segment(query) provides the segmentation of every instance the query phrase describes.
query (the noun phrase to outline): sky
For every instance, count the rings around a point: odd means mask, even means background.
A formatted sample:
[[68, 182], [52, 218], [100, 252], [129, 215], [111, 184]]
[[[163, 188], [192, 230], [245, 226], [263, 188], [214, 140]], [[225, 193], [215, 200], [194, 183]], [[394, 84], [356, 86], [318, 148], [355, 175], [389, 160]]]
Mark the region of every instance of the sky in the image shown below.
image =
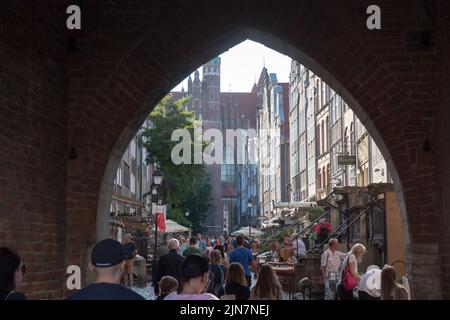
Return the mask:
[[[279, 82], [289, 82], [291, 58], [269, 48], [259, 43], [250, 40], [246, 40], [220, 55], [221, 59], [221, 92], [250, 92], [254, 83], [258, 80], [261, 71], [264, 65], [265, 65], [269, 73], [276, 73]], [[174, 91], [181, 91], [182, 86], [187, 91], [187, 79], [174, 88]], [[202, 75], [201, 68], [199, 68], [200, 76], [202, 80]]]

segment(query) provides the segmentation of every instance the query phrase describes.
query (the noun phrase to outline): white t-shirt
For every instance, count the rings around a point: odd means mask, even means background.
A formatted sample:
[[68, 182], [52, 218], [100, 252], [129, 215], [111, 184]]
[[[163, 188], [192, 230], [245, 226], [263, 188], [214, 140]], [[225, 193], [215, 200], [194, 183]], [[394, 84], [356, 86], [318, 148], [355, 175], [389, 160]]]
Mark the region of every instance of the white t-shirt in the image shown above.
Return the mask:
[[323, 253], [321, 257], [321, 267], [326, 269], [325, 270], [325, 276], [327, 276], [329, 272], [338, 272], [342, 261], [345, 257], [346, 256], [345, 254], [341, 252], [336, 250], [334, 253], [329, 249], [324, 252]]
[[380, 297], [381, 295], [381, 273], [382, 271], [378, 269], [372, 269], [365, 273], [362, 277], [358, 285], [358, 290], [366, 292], [368, 294], [373, 297]]
[[294, 255], [298, 257], [306, 256], [306, 249], [305, 245], [303, 241], [299, 239], [293, 241], [293, 247]]

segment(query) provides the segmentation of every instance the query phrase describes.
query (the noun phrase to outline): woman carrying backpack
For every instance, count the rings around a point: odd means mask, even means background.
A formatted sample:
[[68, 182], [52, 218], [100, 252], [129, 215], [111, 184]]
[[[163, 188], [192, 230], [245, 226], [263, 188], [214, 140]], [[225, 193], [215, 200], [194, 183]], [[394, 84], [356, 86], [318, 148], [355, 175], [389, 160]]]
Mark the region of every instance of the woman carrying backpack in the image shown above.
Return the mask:
[[225, 276], [227, 272], [227, 270], [223, 264], [222, 263], [222, 256], [220, 251], [218, 250], [213, 250], [211, 253], [211, 259], [210, 270], [214, 275], [214, 288], [212, 293], [216, 295], [217, 296], [220, 289], [223, 285], [225, 280]]

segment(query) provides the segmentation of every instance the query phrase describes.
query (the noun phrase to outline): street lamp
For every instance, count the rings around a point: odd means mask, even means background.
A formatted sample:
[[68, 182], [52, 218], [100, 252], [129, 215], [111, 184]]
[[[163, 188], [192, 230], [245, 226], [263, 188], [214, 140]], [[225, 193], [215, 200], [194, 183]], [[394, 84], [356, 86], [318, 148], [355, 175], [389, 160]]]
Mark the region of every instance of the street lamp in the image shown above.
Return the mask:
[[[154, 196], [154, 199], [157, 205], [159, 204], [158, 190], [162, 182], [163, 177], [161, 172], [158, 168], [153, 174], [153, 182], [155, 186], [155, 187], [152, 191], [152, 199]], [[157, 224], [157, 212], [154, 212], [155, 224], [155, 238], [153, 266], [153, 270], [155, 271], [157, 266], [157, 249], [158, 243], [157, 239], [158, 235]], [[156, 273], [154, 273], [154, 274], [156, 278]]]
[[153, 176], [153, 180], [154, 184], [158, 186], [161, 185], [163, 178], [161, 171], [158, 169], [154, 172]]

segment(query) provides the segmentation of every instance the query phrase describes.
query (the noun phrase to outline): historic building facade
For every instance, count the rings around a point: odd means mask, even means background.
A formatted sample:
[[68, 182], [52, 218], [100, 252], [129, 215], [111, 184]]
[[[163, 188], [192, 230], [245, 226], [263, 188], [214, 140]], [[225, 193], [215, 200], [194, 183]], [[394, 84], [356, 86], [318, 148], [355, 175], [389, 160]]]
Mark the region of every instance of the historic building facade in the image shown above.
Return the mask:
[[366, 129], [352, 111], [347, 103], [320, 78], [298, 62], [293, 60], [291, 66], [289, 90], [290, 94], [290, 109], [289, 113], [290, 125], [290, 171], [291, 195], [292, 201], [307, 201], [324, 199], [336, 186], [366, 186], [371, 183], [391, 182], [391, 178], [385, 161], [380, 151]]
[[289, 156], [289, 88], [288, 83], [279, 83], [275, 73], [268, 73], [267, 69], [264, 67], [260, 75], [257, 88], [258, 98], [257, 130], [258, 148], [258, 188], [260, 216], [264, 218], [269, 218], [276, 214], [277, 209], [274, 208], [281, 203], [289, 201], [289, 179], [290, 175]]
[[[144, 201], [144, 196], [149, 192], [152, 180], [153, 165], [146, 165], [146, 150], [143, 144], [142, 138], [139, 133], [133, 137], [121, 159], [114, 181], [113, 188], [113, 192], [111, 202], [111, 216], [121, 215], [140, 216], [146, 216], [148, 213]], [[146, 127], [152, 124], [147, 120], [142, 127]]]
[[[206, 165], [211, 177], [213, 202], [214, 206], [203, 223], [202, 228], [204, 233], [213, 234], [229, 233], [250, 219], [249, 215], [257, 216], [256, 209], [248, 209], [248, 200], [256, 197], [256, 170], [253, 164], [249, 162], [252, 153], [249, 149], [249, 143], [246, 138], [248, 130], [256, 128], [256, 109], [257, 103], [256, 86], [249, 92], [220, 92], [221, 72], [221, 62], [220, 57], [216, 57], [202, 66], [202, 76], [200, 80], [200, 72], [196, 70], [193, 77], [189, 77], [187, 83], [187, 91], [173, 92], [174, 97], [191, 96], [186, 108], [196, 113], [196, 118], [201, 124], [204, 132], [209, 129], [217, 129], [221, 131], [223, 139], [223, 163]], [[242, 136], [236, 135], [233, 141], [226, 140], [228, 130], [236, 131], [241, 130]], [[242, 139], [242, 147], [240, 151], [244, 157], [238, 162], [238, 139]]]

